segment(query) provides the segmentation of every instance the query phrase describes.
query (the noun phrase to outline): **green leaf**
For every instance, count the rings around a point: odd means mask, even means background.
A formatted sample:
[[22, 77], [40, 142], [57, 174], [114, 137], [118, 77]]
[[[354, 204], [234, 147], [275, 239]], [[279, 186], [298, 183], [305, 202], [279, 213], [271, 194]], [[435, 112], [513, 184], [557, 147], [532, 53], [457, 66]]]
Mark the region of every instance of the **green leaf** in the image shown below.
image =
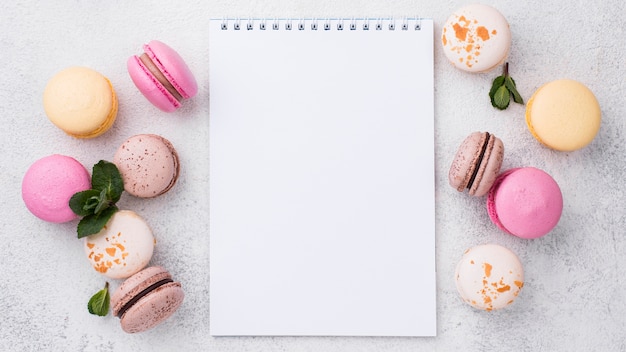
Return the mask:
[[102, 230], [108, 221], [118, 209], [116, 206], [113, 205], [103, 210], [100, 214], [91, 214], [86, 216], [82, 218], [78, 224], [77, 230], [78, 238], [85, 237], [94, 234], [96, 234]]
[[88, 310], [90, 314], [101, 316], [106, 316], [108, 313], [110, 305], [110, 297], [108, 289], [109, 284], [106, 281], [105, 287], [92, 296], [88, 302]]
[[94, 211], [94, 214], [98, 215], [99, 214], [113, 204], [107, 198], [107, 191], [106, 189], [102, 189], [99, 195], [97, 204]]
[[94, 213], [94, 209], [98, 203], [98, 199], [100, 192], [96, 190], [87, 190], [85, 191], [77, 192], [70, 198], [69, 202], [69, 206], [76, 215], [82, 216], [86, 216]]
[[119, 200], [124, 189], [123, 181], [120, 173], [116, 165], [107, 161], [101, 160], [96, 164], [94, 165], [92, 175], [92, 188], [99, 191], [106, 190], [107, 197], [114, 203]]
[[523, 99], [517, 90], [515, 82], [510, 76], [507, 76], [504, 83], [507, 88], [511, 93], [513, 95], [513, 99], [515, 103], [524, 104]]
[[503, 76], [499, 76], [494, 79], [489, 94], [491, 100], [492, 106], [496, 107], [494, 100], [494, 97], [496, 92], [500, 87], [504, 85], [505, 77]]
[[499, 109], [503, 110], [507, 108], [510, 102], [510, 93], [506, 86], [500, 86], [502, 87], [498, 88], [494, 95], [493, 99], [495, 104], [494, 106]]

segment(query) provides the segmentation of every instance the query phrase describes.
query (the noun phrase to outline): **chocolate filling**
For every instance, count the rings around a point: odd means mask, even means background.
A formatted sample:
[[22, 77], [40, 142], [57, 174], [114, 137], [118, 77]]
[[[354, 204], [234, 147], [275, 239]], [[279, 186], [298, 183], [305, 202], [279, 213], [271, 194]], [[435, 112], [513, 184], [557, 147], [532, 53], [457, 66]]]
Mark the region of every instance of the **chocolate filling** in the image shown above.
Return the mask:
[[183, 100], [182, 96], [174, 87], [165, 76], [158, 68], [150, 58], [147, 54], [143, 53], [139, 58], [140, 60], [146, 67], [155, 77], [166, 89], [169, 93], [173, 95], [179, 102]]
[[485, 132], [486, 136], [486, 139], [482, 147], [480, 154], [473, 172], [469, 181], [466, 187], [467, 189], [471, 189], [477, 175], [486, 152], [487, 147], [489, 143], [490, 138], [490, 134], [487, 132]]
[[127, 310], [131, 308], [135, 304], [142, 298], [157, 288], [168, 283], [174, 282], [171, 278], [167, 278], [162, 280], [158, 281], [144, 289], [132, 298], [124, 305], [122, 307], [119, 311], [116, 316], [121, 318]]

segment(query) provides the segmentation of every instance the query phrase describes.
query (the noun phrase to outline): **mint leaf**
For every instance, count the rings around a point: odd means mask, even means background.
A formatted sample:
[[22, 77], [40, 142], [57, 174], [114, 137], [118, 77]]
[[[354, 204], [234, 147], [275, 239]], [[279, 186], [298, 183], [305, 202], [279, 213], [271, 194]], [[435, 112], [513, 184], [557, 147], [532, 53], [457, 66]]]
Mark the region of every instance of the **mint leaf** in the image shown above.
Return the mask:
[[110, 305], [110, 297], [108, 289], [110, 283], [106, 282], [105, 287], [92, 296], [88, 302], [88, 310], [90, 314], [101, 316], [106, 316], [108, 313]]
[[106, 190], [107, 197], [114, 203], [119, 200], [124, 189], [123, 181], [120, 173], [115, 164], [101, 159], [93, 168], [92, 179], [92, 189], [99, 190]]
[[85, 237], [94, 234], [96, 234], [102, 230], [108, 221], [118, 209], [117, 207], [113, 205], [105, 209], [98, 214], [91, 214], [86, 216], [82, 218], [78, 224], [77, 230], [78, 238]]
[[69, 205], [73, 212], [78, 215], [83, 217], [78, 224], [77, 231], [79, 238], [98, 233], [106, 224], [111, 217], [118, 209], [115, 204], [120, 198], [124, 190], [123, 181], [120, 173], [115, 164], [102, 160], [100, 160], [93, 168], [91, 183], [92, 189], [75, 193], [69, 200]]
[[106, 189], [102, 189], [100, 193], [98, 198], [98, 202], [94, 210], [94, 214], [98, 215], [99, 214], [104, 210], [108, 208], [109, 206], [113, 204], [113, 202], [108, 200], [107, 195], [107, 191]]
[[504, 81], [505, 85], [507, 88], [511, 93], [513, 97], [514, 102], [521, 104], [524, 104], [523, 100], [521, 96], [517, 90], [515, 82], [510, 76], [507, 76]]
[[493, 101], [495, 102], [495, 107], [501, 110], [503, 110], [507, 108], [510, 102], [510, 93], [506, 87], [504, 86], [500, 86], [496, 91], [494, 95]]
[[504, 64], [503, 75], [496, 77], [493, 82], [489, 94], [492, 106], [498, 109], [502, 110], [506, 109], [509, 105], [512, 96], [514, 103], [524, 104], [523, 99], [517, 90], [515, 82], [509, 75], [508, 66], [509, 68], [508, 62]]
[[94, 213], [94, 209], [96, 208], [100, 194], [100, 192], [96, 190], [87, 190], [76, 193], [70, 198], [69, 205], [74, 213], [80, 216], [86, 216]]

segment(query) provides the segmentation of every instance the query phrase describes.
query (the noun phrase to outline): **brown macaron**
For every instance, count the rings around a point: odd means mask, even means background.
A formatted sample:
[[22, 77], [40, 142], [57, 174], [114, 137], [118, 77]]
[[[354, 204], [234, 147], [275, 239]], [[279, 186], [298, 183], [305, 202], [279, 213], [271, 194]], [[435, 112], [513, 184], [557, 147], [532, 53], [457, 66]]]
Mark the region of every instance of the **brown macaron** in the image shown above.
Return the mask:
[[175, 184], [179, 176], [180, 166], [177, 152], [170, 141], [161, 136], [153, 134], [140, 134], [129, 138], [119, 147], [114, 156], [114, 164], [118, 167], [124, 183], [124, 189], [132, 195], [143, 198], [149, 198], [161, 195], [169, 191]]
[[494, 135], [487, 132], [474, 132], [467, 137], [460, 146], [452, 163], [449, 173], [449, 184], [458, 191], [462, 192], [467, 188], [469, 194], [475, 196], [482, 196], [488, 193], [500, 171], [503, 159], [504, 149], [502, 141]]
[[169, 318], [180, 306], [184, 299], [184, 292], [179, 282], [174, 282], [169, 272], [160, 266], [153, 266], [142, 270], [124, 281], [111, 297], [111, 304], [114, 316], [119, 317], [122, 329], [128, 333], [142, 332], [152, 328]]

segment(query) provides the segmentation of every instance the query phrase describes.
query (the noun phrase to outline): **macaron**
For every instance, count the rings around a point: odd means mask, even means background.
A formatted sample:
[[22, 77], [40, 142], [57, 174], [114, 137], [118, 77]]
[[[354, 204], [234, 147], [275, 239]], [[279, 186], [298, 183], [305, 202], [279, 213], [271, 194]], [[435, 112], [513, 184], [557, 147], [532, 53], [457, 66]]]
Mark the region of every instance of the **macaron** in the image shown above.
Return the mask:
[[37, 217], [45, 221], [56, 223], [68, 222], [79, 217], [69, 208], [69, 200], [75, 193], [90, 189], [91, 181], [89, 173], [83, 165], [72, 157], [55, 154], [36, 160], [27, 170], [22, 181], [22, 198], [28, 210]]
[[96, 234], [84, 237], [84, 251], [90, 263], [95, 270], [105, 276], [114, 279], [126, 278], [138, 272], [146, 267], [152, 256], [156, 242], [151, 229], [145, 220], [133, 211], [127, 210], [118, 210], [109, 220], [102, 230]]
[[508, 170], [499, 175], [489, 193], [487, 199], [487, 208], [490, 219], [502, 230], [508, 233], [524, 239], [532, 239], [541, 237], [549, 233], [557, 224], [561, 217], [563, 206], [563, 200], [560, 188], [555, 180], [548, 174], [542, 170], [532, 167], [522, 167]]
[[118, 168], [124, 183], [125, 190], [132, 195], [144, 198], [156, 197], [169, 191], [175, 184], [179, 176], [180, 167], [178, 155], [174, 147], [169, 140], [161, 136], [153, 134], [139, 134], [131, 137], [120, 145], [114, 156], [113, 161]]
[[526, 121], [529, 131], [539, 142], [548, 147], [560, 151], [574, 151], [582, 148], [590, 144], [599, 131], [601, 123], [601, 111], [600, 106], [593, 92], [583, 84], [575, 80], [563, 79], [546, 83], [535, 91], [527, 103], [526, 110]]
[[197, 84], [194, 76], [181, 56], [174, 49], [159, 41], [153, 40], [143, 46], [144, 53], [139, 56], [131, 56], [127, 62], [127, 69], [132, 80], [144, 96], [155, 106], [165, 112], [173, 112], [180, 107], [183, 100], [191, 98], [197, 94]]
[[524, 272], [523, 267], [517, 255], [510, 250], [502, 246], [493, 244], [474, 246], [466, 251], [457, 265], [455, 275], [456, 286], [462, 300], [475, 308], [488, 311], [500, 309], [512, 304], [518, 296], [524, 284]]
[[462, 192], [467, 189], [469, 194], [475, 196], [482, 196], [486, 194], [492, 186], [500, 171], [503, 160], [504, 148], [503, 142], [494, 135], [487, 132], [475, 132], [466, 137], [458, 149], [449, 171], [449, 184], [458, 191]]
[[500, 12], [491, 6], [480, 4], [471, 4], [458, 9], [448, 18], [443, 27], [441, 38], [444, 52], [449, 61], [456, 67], [467, 72], [486, 72], [504, 63], [508, 55], [511, 44], [511, 33], [508, 21]]
[[128, 333], [137, 333], [151, 329], [167, 319], [180, 307], [184, 299], [184, 292], [179, 282], [174, 282], [169, 272], [160, 266], [152, 266], [141, 271], [124, 281], [111, 297], [111, 304], [114, 315], [120, 318], [120, 323], [123, 330]]
[[69, 67], [59, 72], [50, 79], [45, 88], [43, 96], [43, 104], [45, 112], [51, 122], [69, 135], [78, 138], [93, 138], [101, 135], [111, 128], [116, 118], [118, 110], [118, 100], [111, 82], [102, 74], [92, 69], [85, 67]]

